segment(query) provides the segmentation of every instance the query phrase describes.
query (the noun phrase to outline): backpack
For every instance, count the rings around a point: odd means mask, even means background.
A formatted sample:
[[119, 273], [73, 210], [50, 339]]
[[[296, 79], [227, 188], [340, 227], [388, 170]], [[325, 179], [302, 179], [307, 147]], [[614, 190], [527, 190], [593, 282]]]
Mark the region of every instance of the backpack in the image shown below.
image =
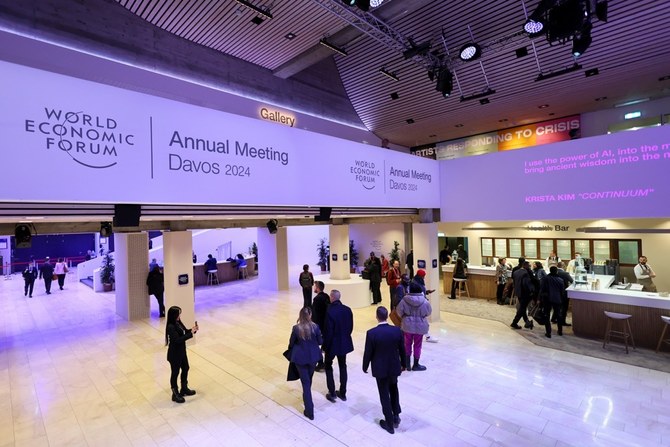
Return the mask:
[[304, 288], [311, 287], [313, 283], [312, 274], [309, 272], [302, 272], [300, 275], [299, 279], [300, 285]]

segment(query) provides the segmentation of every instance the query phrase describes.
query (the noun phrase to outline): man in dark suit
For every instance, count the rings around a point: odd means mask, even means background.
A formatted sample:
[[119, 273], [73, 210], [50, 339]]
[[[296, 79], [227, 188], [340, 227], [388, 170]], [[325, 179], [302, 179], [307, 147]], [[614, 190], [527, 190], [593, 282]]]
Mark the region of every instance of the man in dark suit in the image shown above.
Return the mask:
[[[324, 292], [325, 284], [321, 281], [314, 281], [314, 293], [316, 294], [313, 300], [312, 307], [312, 321], [317, 324], [322, 334], [325, 332], [325, 326], [326, 315], [330, 302], [330, 296]], [[315, 371], [323, 371], [325, 368], [322, 354], [316, 366]]]
[[376, 378], [384, 419], [379, 421], [379, 425], [388, 432], [394, 434], [394, 428], [399, 427], [401, 409], [399, 404], [398, 377], [401, 373], [401, 368], [406, 369], [405, 350], [402, 332], [398, 327], [387, 324], [388, 312], [385, 307], [379, 306], [376, 312], [376, 316], [378, 323], [376, 327], [367, 331], [362, 367], [365, 374], [372, 364], [372, 375]]
[[31, 261], [23, 272], [22, 275], [24, 279], [24, 296], [28, 296], [28, 294], [31, 299], [32, 297], [35, 279], [38, 277], [38, 273]]
[[[569, 304], [569, 299], [567, 294], [567, 290], [574, 281], [572, 277], [568, 272], [564, 270], [564, 264], [562, 261], [557, 264], [557, 273], [559, 277], [563, 279], [564, 283], [564, 288], [562, 296], [561, 309], [562, 326], [571, 326], [571, 324], [566, 322], [566, 320]], [[552, 317], [552, 322], [557, 322], [557, 318], [554, 314]]]
[[[325, 330], [323, 348], [325, 355], [325, 369], [328, 392], [325, 397], [331, 402], [335, 402], [337, 397], [346, 402], [347, 371], [346, 355], [354, 350], [353, 343], [351, 335], [353, 331], [353, 314], [350, 308], [340, 302], [341, 295], [338, 290], [332, 290], [330, 294], [330, 304], [326, 313]], [[340, 388], [336, 392], [333, 373], [333, 360], [337, 356], [340, 378]]]
[[50, 258], [46, 256], [45, 263], [40, 267], [39, 276], [41, 278], [43, 278], [45, 286], [46, 294], [51, 294], [50, 290], [51, 288], [51, 283], [53, 279], [54, 266], [50, 262]]

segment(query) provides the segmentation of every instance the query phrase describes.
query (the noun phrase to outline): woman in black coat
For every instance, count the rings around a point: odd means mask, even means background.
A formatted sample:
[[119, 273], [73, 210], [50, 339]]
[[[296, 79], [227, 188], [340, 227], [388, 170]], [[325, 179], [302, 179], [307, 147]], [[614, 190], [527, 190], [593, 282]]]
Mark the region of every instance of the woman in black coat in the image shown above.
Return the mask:
[[289, 342], [290, 359], [297, 367], [303, 391], [303, 398], [305, 409], [303, 413], [310, 420], [314, 420], [314, 409], [311, 390], [312, 379], [316, 364], [321, 358], [321, 350], [319, 346], [323, 343], [322, 335], [318, 326], [311, 321], [312, 312], [309, 307], [303, 307], [300, 312], [297, 324], [293, 326]]
[[148, 287], [149, 294], [153, 294], [158, 302], [159, 308], [159, 317], [165, 317], [164, 294], [164, 275], [159, 266], [157, 264], [149, 273], [146, 282], [146, 284]]
[[[190, 339], [199, 329], [197, 322], [191, 329], [187, 329], [180, 320], [181, 310], [178, 306], [173, 306], [168, 310], [165, 333], [165, 342], [168, 347], [167, 355], [167, 359], [171, 367], [170, 383], [172, 392], [172, 401], [179, 403], [185, 403], [183, 396], [191, 396], [196, 394], [196, 392], [188, 388], [188, 377], [189, 365], [186, 350], [186, 340]], [[181, 390], [178, 390], [177, 383], [177, 379], [181, 369]]]

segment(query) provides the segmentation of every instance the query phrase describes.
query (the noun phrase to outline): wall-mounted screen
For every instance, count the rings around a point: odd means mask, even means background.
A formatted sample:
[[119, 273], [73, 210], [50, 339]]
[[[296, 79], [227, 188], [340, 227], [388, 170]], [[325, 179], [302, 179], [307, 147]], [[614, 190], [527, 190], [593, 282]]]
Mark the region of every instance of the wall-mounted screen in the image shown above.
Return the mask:
[[660, 218], [670, 216], [670, 181], [666, 180], [670, 165], [670, 125], [653, 128], [562, 142], [526, 149], [441, 161], [441, 220], [455, 222], [522, 220], [614, 218]]

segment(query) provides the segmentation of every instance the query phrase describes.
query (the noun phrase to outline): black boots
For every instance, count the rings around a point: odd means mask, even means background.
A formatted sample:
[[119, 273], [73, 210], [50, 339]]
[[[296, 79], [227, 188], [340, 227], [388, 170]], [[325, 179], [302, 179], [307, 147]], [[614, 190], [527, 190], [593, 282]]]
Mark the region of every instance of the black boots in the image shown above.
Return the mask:
[[424, 366], [419, 364], [419, 359], [417, 358], [414, 359], [414, 364], [412, 368], [412, 371], [425, 371], [427, 368]]
[[186, 401], [185, 400], [181, 395], [176, 388], [172, 388], [172, 401], [175, 402], [179, 403], [183, 403]]
[[187, 383], [183, 383], [180, 392], [178, 393], [182, 396], [192, 396], [196, 394], [196, 391], [189, 389]]

